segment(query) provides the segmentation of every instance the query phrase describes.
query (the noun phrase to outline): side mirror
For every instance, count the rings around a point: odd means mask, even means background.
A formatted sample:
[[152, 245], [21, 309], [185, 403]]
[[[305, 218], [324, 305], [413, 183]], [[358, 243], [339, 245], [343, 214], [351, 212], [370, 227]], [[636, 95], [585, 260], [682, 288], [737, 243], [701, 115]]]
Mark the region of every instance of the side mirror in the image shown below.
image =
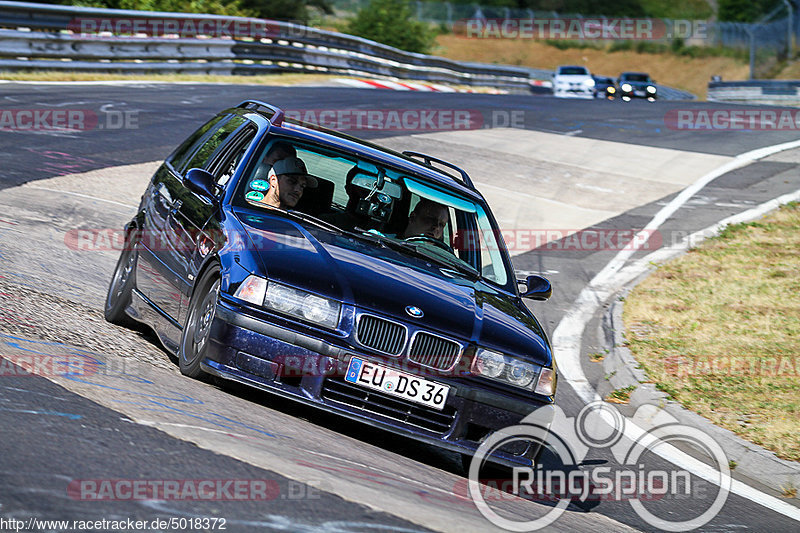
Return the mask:
[[206, 170], [198, 168], [193, 168], [188, 171], [184, 180], [184, 184], [192, 191], [201, 196], [215, 203], [217, 202], [216, 191], [216, 185], [214, 176]]
[[523, 298], [527, 298], [539, 301], [546, 301], [552, 296], [552, 284], [545, 278], [538, 275], [529, 275], [526, 280], [518, 280], [518, 284], [524, 284], [526, 289], [521, 295]]

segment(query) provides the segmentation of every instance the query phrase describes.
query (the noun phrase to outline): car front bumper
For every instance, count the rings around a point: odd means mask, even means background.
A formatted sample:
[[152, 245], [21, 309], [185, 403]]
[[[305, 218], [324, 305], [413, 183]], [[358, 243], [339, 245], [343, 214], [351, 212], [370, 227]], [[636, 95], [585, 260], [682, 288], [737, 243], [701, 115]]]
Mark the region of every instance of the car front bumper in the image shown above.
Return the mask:
[[[484, 439], [496, 430], [519, 424], [527, 415], [538, 409], [537, 423], [552, 421], [553, 407], [549, 402], [532, 397], [527, 398], [478, 386], [464, 378], [443, 377], [428, 378], [451, 387], [444, 407], [441, 411], [343, 381], [350, 357], [356, 356], [382, 364], [392, 364], [388, 359], [358, 351], [344, 342], [290, 329], [283, 324], [250, 314], [245, 307], [221, 299], [218, 305], [207, 353], [201, 367], [208, 373], [264, 390], [399, 434], [463, 454], [472, 455]], [[538, 444], [519, 441], [494, 451], [490, 460], [507, 466], [531, 465], [539, 451]]]
[[644, 89], [639, 89], [635, 88], [630, 91], [620, 91], [620, 96], [625, 97], [633, 98], [652, 99], [657, 99], [657, 93], [649, 93]]

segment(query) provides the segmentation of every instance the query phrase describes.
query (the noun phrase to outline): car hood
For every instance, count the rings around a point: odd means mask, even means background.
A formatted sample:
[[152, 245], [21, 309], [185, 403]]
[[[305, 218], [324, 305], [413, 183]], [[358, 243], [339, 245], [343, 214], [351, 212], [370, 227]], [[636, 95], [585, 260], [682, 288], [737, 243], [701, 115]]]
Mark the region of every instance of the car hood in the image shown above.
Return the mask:
[[[361, 310], [393, 318], [414, 328], [419, 327], [507, 353], [526, 356], [543, 365], [550, 365], [550, 349], [545, 334], [531, 313], [520, 303], [482, 280], [470, 279], [442, 265], [345, 234], [338, 234], [280, 216], [253, 214], [237, 213], [265, 271], [261, 274], [270, 279], [354, 305]], [[412, 318], [405, 312], [408, 305], [423, 309], [424, 316], [418, 319]]]

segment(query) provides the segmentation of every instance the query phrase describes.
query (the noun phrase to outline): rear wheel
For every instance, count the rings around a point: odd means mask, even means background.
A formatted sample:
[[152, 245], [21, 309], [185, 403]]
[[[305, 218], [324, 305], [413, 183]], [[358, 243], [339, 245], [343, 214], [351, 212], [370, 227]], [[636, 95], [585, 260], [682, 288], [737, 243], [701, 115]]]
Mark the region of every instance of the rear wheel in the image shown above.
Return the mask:
[[132, 238], [126, 240], [126, 245], [120, 256], [110, 283], [104, 308], [104, 316], [107, 321], [122, 326], [130, 326], [135, 322], [126, 314], [125, 310], [130, 304], [134, 281], [134, 275], [137, 258], [135, 247], [136, 240]]
[[213, 266], [205, 272], [198, 283], [190, 301], [186, 323], [183, 330], [178, 356], [180, 372], [188, 377], [199, 378], [205, 374], [201, 368], [200, 364], [205, 357], [209, 343], [211, 328], [215, 316], [220, 284], [219, 267]]

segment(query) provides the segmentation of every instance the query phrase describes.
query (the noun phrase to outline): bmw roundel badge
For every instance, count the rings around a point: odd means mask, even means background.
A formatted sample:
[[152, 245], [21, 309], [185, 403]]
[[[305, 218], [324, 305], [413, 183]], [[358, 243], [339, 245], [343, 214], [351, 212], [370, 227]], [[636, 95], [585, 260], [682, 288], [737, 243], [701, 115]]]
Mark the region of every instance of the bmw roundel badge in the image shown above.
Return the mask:
[[419, 307], [413, 306], [407, 306], [405, 309], [406, 313], [410, 316], [414, 318], [421, 318], [424, 316], [424, 312]]

